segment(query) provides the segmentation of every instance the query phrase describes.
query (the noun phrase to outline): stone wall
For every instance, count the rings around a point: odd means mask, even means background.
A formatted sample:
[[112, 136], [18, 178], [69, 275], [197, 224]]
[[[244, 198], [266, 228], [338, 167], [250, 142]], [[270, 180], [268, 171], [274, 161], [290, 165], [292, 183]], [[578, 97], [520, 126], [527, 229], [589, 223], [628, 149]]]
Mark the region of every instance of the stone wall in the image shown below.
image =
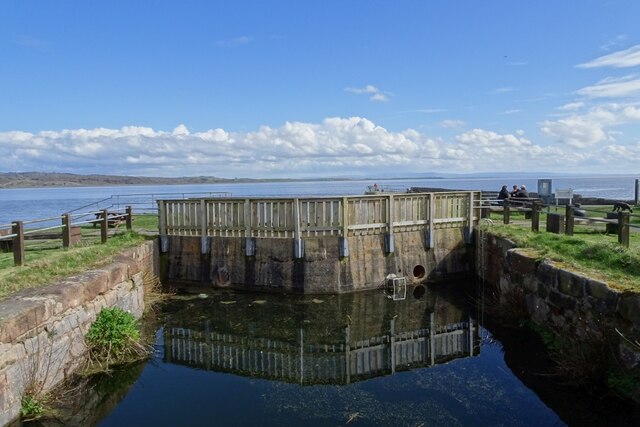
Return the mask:
[[44, 391], [52, 389], [66, 378], [82, 363], [85, 351], [84, 335], [103, 307], [119, 307], [139, 318], [144, 311], [144, 274], [157, 274], [156, 243], [149, 242], [139, 247], [125, 251], [109, 265], [67, 278], [57, 283], [42, 287], [24, 290], [0, 301], [0, 425], [4, 425], [19, 416], [22, 396], [27, 389], [34, 387]]
[[[514, 243], [506, 239], [485, 233], [483, 238], [476, 239], [479, 246], [477, 261], [478, 276], [483, 276], [487, 283], [493, 284], [501, 303], [514, 305], [513, 294], [522, 295], [529, 315], [537, 323], [549, 327], [563, 336], [578, 342], [587, 342], [594, 337], [605, 337], [612, 342], [616, 355], [616, 360], [624, 369], [637, 371], [640, 367], [640, 347], [631, 343], [640, 341], [640, 293], [616, 291], [602, 281], [590, 278], [578, 272], [566, 270], [548, 260], [540, 260], [533, 252], [516, 248]], [[634, 398], [640, 402], [640, 394]], [[626, 339], [622, 338], [616, 331], [620, 332]]]
[[[349, 255], [344, 257], [340, 255], [341, 237], [307, 237], [303, 238], [304, 254], [302, 258], [294, 258], [294, 239], [274, 238], [258, 238], [254, 240], [255, 250], [252, 256], [246, 256], [246, 239], [239, 237], [208, 237], [205, 246], [198, 236], [166, 236], [167, 244], [160, 256], [162, 282], [192, 290], [226, 286], [248, 290], [283, 291], [314, 294], [325, 293], [340, 293], [377, 288], [383, 286], [386, 276], [393, 273], [400, 277], [407, 277], [409, 283], [444, 280], [471, 275], [473, 271], [473, 247], [465, 244], [463, 228], [436, 229], [433, 248], [427, 248], [424, 231], [401, 232], [394, 235], [394, 253], [386, 253], [385, 234], [354, 236], [348, 238]], [[206, 253], [201, 253], [204, 246]]]

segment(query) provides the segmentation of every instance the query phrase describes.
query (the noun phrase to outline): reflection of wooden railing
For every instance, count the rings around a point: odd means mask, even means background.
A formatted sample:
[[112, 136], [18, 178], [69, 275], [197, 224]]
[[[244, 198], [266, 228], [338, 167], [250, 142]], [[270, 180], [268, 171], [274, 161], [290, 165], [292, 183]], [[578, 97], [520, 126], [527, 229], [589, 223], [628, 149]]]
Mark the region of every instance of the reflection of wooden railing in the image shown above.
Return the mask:
[[233, 372], [241, 375], [254, 376], [304, 384], [330, 383], [341, 384], [418, 367], [430, 366], [457, 358], [477, 355], [478, 328], [473, 321], [455, 323], [439, 327], [434, 324], [434, 316], [432, 312], [431, 317], [431, 327], [419, 330], [396, 333], [394, 320], [390, 321], [390, 334], [356, 341], [351, 341], [349, 325], [344, 330], [344, 341], [332, 343], [316, 343], [307, 340], [304, 329], [299, 329], [297, 342], [288, 342], [260, 337], [248, 337], [213, 331], [165, 327], [164, 332], [164, 358], [167, 362], [187, 365], [209, 370]]
[[394, 194], [380, 194], [360, 196], [277, 199], [273, 198], [247, 199], [231, 198], [222, 199], [158, 200], [160, 235], [291, 238], [318, 236], [346, 236], [385, 233], [464, 226], [471, 227], [476, 219], [473, 213], [474, 200], [479, 200], [480, 193], [471, 191]]

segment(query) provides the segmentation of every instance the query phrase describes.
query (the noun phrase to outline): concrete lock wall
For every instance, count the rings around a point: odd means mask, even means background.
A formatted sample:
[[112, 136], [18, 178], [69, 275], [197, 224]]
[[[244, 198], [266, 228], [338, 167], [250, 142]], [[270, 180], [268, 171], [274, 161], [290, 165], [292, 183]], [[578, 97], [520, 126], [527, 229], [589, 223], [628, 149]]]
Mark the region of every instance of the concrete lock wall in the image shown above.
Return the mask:
[[0, 302], [0, 425], [5, 425], [20, 415], [21, 398], [31, 386], [46, 392], [65, 380], [83, 362], [85, 353], [84, 335], [103, 307], [118, 307], [140, 318], [144, 309], [144, 276], [148, 274], [157, 275], [156, 243], [150, 242], [139, 247], [128, 250], [116, 257], [112, 264], [67, 278], [55, 284], [21, 291]]
[[[384, 285], [385, 277], [390, 274], [408, 278], [408, 283], [418, 283], [468, 276], [473, 272], [473, 247], [465, 244], [463, 227], [436, 229], [433, 248], [428, 247], [424, 231], [394, 233], [393, 252], [389, 252], [388, 237], [384, 234], [353, 236], [347, 237], [348, 256], [340, 256], [344, 242], [338, 236], [308, 237], [302, 239], [302, 257], [295, 258], [295, 239], [273, 238], [259, 238], [249, 241], [241, 237], [165, 236], [166, 242], [160, 255], [161, 277], [164, 283], [192, 289], [218, 287], [230, 287], [242, 289], [279, 290], [307, 293], [339, 293], [378, 288]], [[247, 244], [254, 246], [253, 255], [247, 255]]]

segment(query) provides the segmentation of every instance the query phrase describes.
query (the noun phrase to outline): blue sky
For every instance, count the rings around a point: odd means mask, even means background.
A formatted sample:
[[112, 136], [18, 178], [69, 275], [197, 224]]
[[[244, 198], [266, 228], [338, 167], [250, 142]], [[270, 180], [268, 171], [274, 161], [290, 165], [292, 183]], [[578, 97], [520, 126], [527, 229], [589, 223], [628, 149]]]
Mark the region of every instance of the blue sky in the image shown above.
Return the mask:
[[497, 172], [640, 173], [640, 2], [636, 0], [440, 1], [303, 1], [4, 1], [0, 5], [0, 171], [49, 171], [166, 176], [214, 175], [224, 177], [292, 177]]

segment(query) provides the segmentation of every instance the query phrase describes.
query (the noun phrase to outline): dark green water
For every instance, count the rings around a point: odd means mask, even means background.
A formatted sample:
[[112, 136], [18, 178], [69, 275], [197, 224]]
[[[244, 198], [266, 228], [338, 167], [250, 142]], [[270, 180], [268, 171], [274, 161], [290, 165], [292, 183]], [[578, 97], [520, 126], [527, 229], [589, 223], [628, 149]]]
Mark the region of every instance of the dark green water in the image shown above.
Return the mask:
[[164, 306], [154, 322], [145, 326], [157, 331], [156, 356], [149, 362], [118, 371], [87, 389], [66, 419], [55, 425], [144, 426], [287, 426], [368, 425], [391, 426], [487, 426], [632, 425], [638, 419], [597, 399], [587, 398], [572, 388], [558, 385], [543, 372], [540, 350], [528, 335], [510, 331], [506, 346], [482, 325], [483, 316], [469, 303], [475, 300], [473, 285], [451, 284], [427, 287], [423, 295], [408, 293], [406, 300], [394, 301], [381, 291], [339, 296], [302, 297], [281, 295], [216, 292], [205, 297], [177, 296]]

